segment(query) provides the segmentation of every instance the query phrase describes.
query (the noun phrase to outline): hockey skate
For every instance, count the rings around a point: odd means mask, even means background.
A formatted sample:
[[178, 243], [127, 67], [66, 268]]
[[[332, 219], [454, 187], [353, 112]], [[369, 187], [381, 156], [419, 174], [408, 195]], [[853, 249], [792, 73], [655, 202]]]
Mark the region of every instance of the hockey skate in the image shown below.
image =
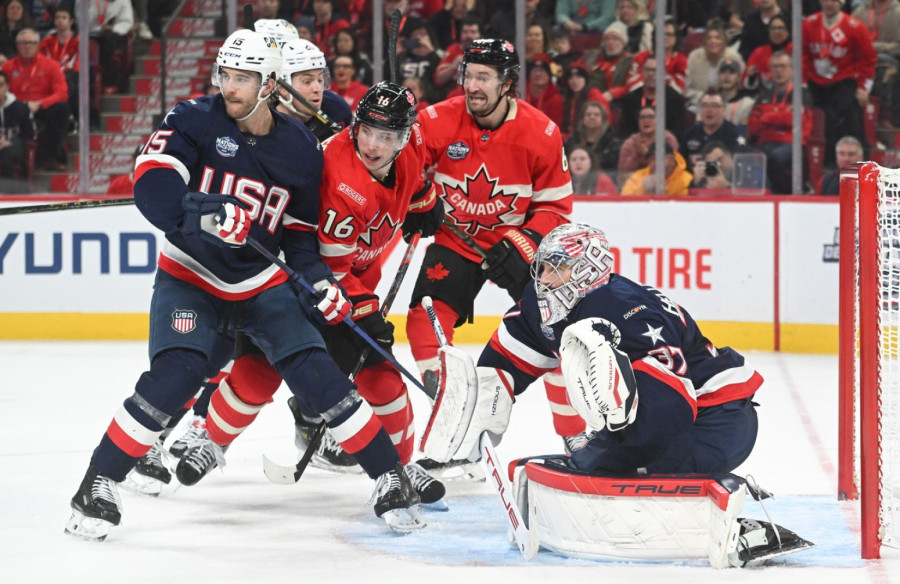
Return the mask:
[[127, 475], [125, 480], [121, 484], [122, 488], [132, 492], [153, 496], [157, 496], [162, 492], [163, 486], [171, 482], [172, 476], [170, 471], [164, 460], [165, 455], [161, 442], [157, 441], [146, 454]]
[[179, 482], [186, 486], [191, 486], [196, 484], [214, 468], [225, 466], [224, 454], [227, 448], [214, 443], [208, 438], [195, 441], [184, 453], [176, 468], [176, 476]]
[[121, 505], [116, 482], [109, 478], [98, 474], [94, 467], [90, 466], [87, 471], [78, 491], [71, 501], [72, 515], [65, 528], [65, 533], [83, 538], [90, 541], [103, 541], [107, 536], [111, 528], [119, 524], [121, 520]]
[[205, 417], [193, 415], [191, 423], [186, 432], [174, 442], [169, 448], [169, 453], [177, 458], [181, 458], [186, 450], [196, 441], [199, 439], [207, 437], [206, 428], [206, 422]]
[[[310, 461], [311, 465], [317, 468], [343, 473], [361, 473], [362, 469], [353, 457], [346, 453], [327, 430], [319, 443], [315, 453]], [[293, 396], [288, 399], [288, 405], [295, 419], [295, 444], [302, 454], [309, 447], [317, 422], [306, 417], [301, 410], [296, 400]]]
[[408, 533], [425, 527], [426, 523], [419, 512], [419, 506], [420, 498], [401, 464], [397, 463], [394, 469], [381, 475], [378, 479], [373, 493], [369, 501], [370, 504], [374, 502], [374, 510], [377, 517], [383, 518], [392, 530], [399, 533]]
[[408, 463], [404, 468], [407, 475], [414, 489], [419, 496], [422, 507], [433, 511], [448, 511], [449, 509], [446, 503], [443, 499], [446, 493], [446, 489], [442, 483], [428, 474], [422, 467], [415, 463]]
[[775, 557], [792, 553], [813, 547], [815, 544], [800, 537], [796, 533], [777, 525], [770, 523], [747, 518], [737, 519], [741, 527], [736, 551], [730, 554], [728, 558], [730, 565], [737, 567], [743, 567], [757, 565]]

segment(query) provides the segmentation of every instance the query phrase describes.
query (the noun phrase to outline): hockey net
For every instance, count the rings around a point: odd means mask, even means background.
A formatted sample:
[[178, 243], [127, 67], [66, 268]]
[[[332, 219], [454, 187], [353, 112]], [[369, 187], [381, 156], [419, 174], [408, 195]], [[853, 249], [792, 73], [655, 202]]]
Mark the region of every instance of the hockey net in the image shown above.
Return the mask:
[[882, 545], [900, 548], [900, 423], [900, 170], [883, 168], [867, 161], [841, 171], [840, 267], [839, 444], [839, 498], [861, 500], [862, 557], [879, 558]]

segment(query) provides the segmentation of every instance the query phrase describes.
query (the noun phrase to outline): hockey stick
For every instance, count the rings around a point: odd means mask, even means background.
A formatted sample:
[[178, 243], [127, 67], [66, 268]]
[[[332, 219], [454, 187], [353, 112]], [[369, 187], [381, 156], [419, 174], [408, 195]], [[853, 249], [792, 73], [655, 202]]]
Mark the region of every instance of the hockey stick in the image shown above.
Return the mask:
[[252, 4], [248, 2], [243, 8], [243, 16], [242, 20], [244, 28], [254, 30], [255, 20], [253, 16], [253, 8]]
[[[391, 354], [386, 351], [347, 315], [341, 321], [347, 325], [387, 361], [418, 388], [427, 394], [427, 391], [421, 381], [400, 364]], [[267, 259], [283, 270], [291, 280], [315, 297], [319, 293], [295, 271], [282, 260], [254, 238], [248, 236], [245, 241]]]
[[[306, 450], [298, 462], [292, 466], [286, 466], [275, 463], [264, 454], [263, 459], [264, 474], [270, 481], [280, 484], [293, 484], [299, 481], [324, 436], [326, 425], [324, 420], [317, 424]], [[391, 286], [382, 304], [381, 313], [386, 317], [407, 272], [416, 248], [421, 237], [421, 233], [416, 233], [411, 239]], [[349, 376], [351, 381], [358, 375], [371, 351], [371, 347], [367, 347], [361, 352], [360, 357]]]
[[130, 205], [135, 203], [134, 198], [121, 198], [114, 199], [83, 201], [79, 201], [63, 203], [55, 203], [40, 205], [35, 205], [0, 208], [0, 215], [9, 215], [80, 209]]
[[276, 81], [278, 85], [286, 91], [304, 107], [315, 117], [324, 124], [335, 134], [339, 133], [343, 128], [338, 124], [330, 119], [325, 113], [310, 102], [293, 87], [279, 77]]
[[401, 10], [397, 9], [391, 15], [388, 41], [389, 73], [390, 81], [396, 84], [400, 82], [399, 77], [399, 71], [397, 67], [397, 45], [402, 14]]
[[[529, 529], [516, 503], [512, 497], [512, 487], [503, 465], [497, 455], [488, 433], [484, 430], [479, 437], [479, 447], [481, 455], [481, 459], [487, 475], [493, 478], [493, 485], [503, 504], [516, 543], [525, 560], [531, 560], [536, 554], [539, 547], [539, 539], [534, 531]], [[422, 299], [422, 304], [428, 316], [438, 341], [441, 346], [447, 345], [446, 336], [436, 314], [431, 298], [427, 296]]]
[[477, 253], [482, 259], [486, 259], [487, 255], [486, 251], [470, 236], [464, 231], [452, 222], [446, 220], [441, 224], [458, 237], [469, 247]]

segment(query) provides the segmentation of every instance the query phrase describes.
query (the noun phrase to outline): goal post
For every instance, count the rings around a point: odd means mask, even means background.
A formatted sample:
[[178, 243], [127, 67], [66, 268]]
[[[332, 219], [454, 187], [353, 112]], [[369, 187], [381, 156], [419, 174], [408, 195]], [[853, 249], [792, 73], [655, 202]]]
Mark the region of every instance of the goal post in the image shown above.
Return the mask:
[[867, 161], [842, 169], [840, 179], [840, 200], [839, 429], [838, 497], [842, 499], [860, 499], [862, 558], [879, 558], [882, 545], [896, 546], [894, 508], [900, 505], [900, 497], [894, 498], [895, 489], [900, 496], [900, 463], [900, 311], [900, 170], [887, 169]]

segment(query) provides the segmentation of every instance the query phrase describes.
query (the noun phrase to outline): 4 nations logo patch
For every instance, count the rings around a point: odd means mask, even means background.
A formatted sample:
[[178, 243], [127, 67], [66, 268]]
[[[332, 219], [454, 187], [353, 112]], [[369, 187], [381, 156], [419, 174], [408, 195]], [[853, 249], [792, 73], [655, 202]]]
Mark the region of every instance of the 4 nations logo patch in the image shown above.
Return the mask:
[[471, 149], [466, 144], [461, 141], [459, 141], [452, 144], [447, 147], [447, 156], [453, 160], [462, 160], [466, 158]]
[[172, 329], [179, 333], [184, 334], [192, 332], [196, 328], [197, 314], [194, 310], [175, 309], [172, 314]]

